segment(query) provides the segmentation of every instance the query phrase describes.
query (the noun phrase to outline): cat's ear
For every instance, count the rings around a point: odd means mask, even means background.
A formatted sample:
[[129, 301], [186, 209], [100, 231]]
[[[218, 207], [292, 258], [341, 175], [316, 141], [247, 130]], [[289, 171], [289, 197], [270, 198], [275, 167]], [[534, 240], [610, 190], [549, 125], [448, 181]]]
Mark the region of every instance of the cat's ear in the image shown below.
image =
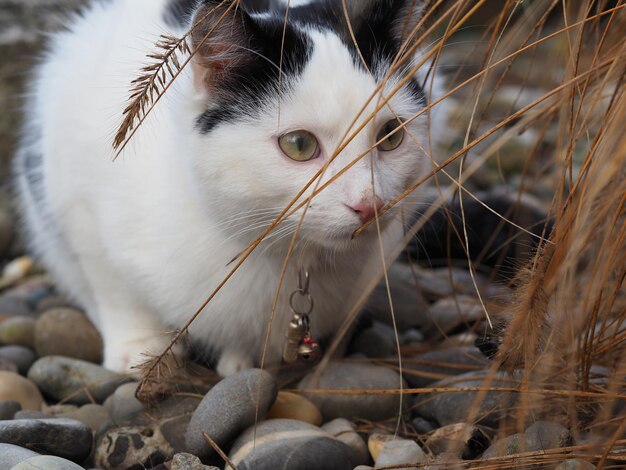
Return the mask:
[[191, 34], [192, 50], [197, 50], [192, 61], [195, 87], [199, 93], [210, 95], [219, 91], [223, 83], [233, 70], [244, 67], [254, 59], [254, 53], [251, 47], [254, 25], [248, 14], [234, 2], [230, 0], [205, 0], [200, 3], [193, 17]]

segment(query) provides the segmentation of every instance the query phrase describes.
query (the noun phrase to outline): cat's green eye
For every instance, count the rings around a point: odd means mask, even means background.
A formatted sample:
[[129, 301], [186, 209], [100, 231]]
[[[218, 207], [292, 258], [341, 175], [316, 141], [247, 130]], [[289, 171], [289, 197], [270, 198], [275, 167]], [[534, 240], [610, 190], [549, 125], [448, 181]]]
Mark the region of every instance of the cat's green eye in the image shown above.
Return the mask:
[[279, 137], [278, 142], [281, 149], [285, 155], [293, 160], [300, 162], [310, 161], [318, 156], [320, 152], [319, 144], [315, 136], [309, 132], [304, 130], [298, 130], [296, 131], [290, 132]]
[[[400, 146], [404, 139], [405, 132], [404, 128], [399, 128], [402, 122], [397, 119], [392, 119], [382, 126], [377, 136], [376, 141], [379, 142], [378, 149], [382, 151], [390, 151], [394, 150]], [[394, 134], [388, 135], [393, 132]]]

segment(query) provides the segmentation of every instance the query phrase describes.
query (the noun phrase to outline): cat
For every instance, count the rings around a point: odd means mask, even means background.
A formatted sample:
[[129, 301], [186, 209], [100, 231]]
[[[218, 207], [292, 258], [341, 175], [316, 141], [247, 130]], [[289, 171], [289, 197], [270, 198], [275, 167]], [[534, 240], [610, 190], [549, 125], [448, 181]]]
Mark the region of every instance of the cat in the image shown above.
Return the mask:
[[[284, 27], [285, 6], [268, 1], [264, 8], [249, 1], [232, 9], [229, 1], [115, 0], [94, 3], [51, 39], [48, 53], [37, 68], [27, 103], [23, 139], [14, 163], [16, 184], [30, 247], [68, 297], [82, 307], [103, 336], [105, 368], [127, 373], [148, 353], [159, 353], [232, 268], [230, 262], [256, 238], [327, 161], [390, 67], [408, 31], [412, 31], [422, 16], [414, 0], [350, 1], [347, 6], [358, 51], [345, 20], [341, 1], [294, 2]], [[427, 143], [426, 114], [399, 128], [399, 124], [424, 108], [427, 102], [421, 71], [409, 80], [339, 154], [322, 177], [322, 184], [380, 139], [381, 143], [311, 201], [282, 287], [266, 353], [266, 365], [280, 363], [291, 313], [288, 299], [304, 269], [309, 273], [314, 309], [310, 317], [313, 338], [331, 337], [382, 264], [376, 227], [371, 226], [353, 240], [351, 234], [434, 166], [423, 150]], [[224, 286], [189, 328], [190, 339], [217, 360], [216, 369], [222, 377], [259, 364], [274, 296], [291, 237], [303, 211], [302, 207], [280, 225]], [[196, 22], [188, 46], [199, 49], [115, 161], [112, 140], [128, 100], [128, 88], [161, 33], [180, 37]], [[388, 253], [403, 237], [402, 210], [410, 212], [413, 204], [405, 201], [380, 218], [382, 245]], [[392, 90], [418, 58], [417, 54], [386, 82], [384, 90]], [[362, 123], [381, 100], [376, 96], [356, 123]], [[212, 30], [209, 41], [201, 39]]]

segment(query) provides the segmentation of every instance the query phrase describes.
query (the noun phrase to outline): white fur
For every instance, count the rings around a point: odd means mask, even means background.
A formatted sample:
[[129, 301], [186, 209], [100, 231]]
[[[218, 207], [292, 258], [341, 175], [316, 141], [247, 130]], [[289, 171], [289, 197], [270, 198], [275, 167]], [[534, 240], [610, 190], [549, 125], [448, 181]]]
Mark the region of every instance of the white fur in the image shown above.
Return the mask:
[[[112, 137], [127, 99], [127, 89], [158, 35], [168, 31], [160, 16], [166, 0], [117, 0], [95, 5], [67, 31], [54, 37], [50, 55], [38, 70], [30, 112], [34, 139], [23, 150], [43, 154], [44, 200], [38, 203], [28, 195], [23, 174], [19, 180], [27, 225], [34, 248], [62, 288], [85, 309], [105, 338], [105, 366], [115, 370], [128, 370], [146, 349], [157, 351], [170, 341], [169, 332], [182, 326], [233, 267], [227, 264], [249, 244], [326, 161], [360, 108], [377, 86], [370, 76], [355, 68], [347, 50], [333, 34], [310, 31], [315, 44], [314, 54], [293, 94], [266, 108], [263, 120], [221, 125], [204, 137], [194, 129], [195, 120], [204, 109], [204, 101], [194, 86], [190, 66], [167, 93], [118, 160], [113, 162]], [[375, 193], [387, 203], [432, 166], [408, 137], [398, 150], [388, 153], [372, 152], [316, 198], [307, 213], [294, 258], [290, 264], [274, 321], [267, 356], [269, 364], [279, 362], [286, 328], [291, 316], [286, 299], [295, 286], [298, 268], [305, 267], [311, 272], [311, 289], [316, 304], [311, 319], [314, 337], [333, 334], [381, 263], [377, 239], [372, 228], [353, 242], [349, 236], [361, 223], [349, 206], [372, 197], [372, 161]], [[274, 294], [290, 236], [275, 236], [266, 241], [223, 288], [191, 327], [191, 336], [222, 356], [217, 370], [224, 375], [259, 363]], [[276, 143], [277, 136], [294, 129], [307, 129], [318, 137], [325, 157], [306, 163], [295, 163], [282, 155]], [[386, 108], [343, 151], [323, 178], [324, 182], [371, 145], [380, 127], [394, 115]], [[397, 211], [382, 218], [384, 244], [388, 248], [400, 240], [402, 230]], [[391, 100], [392, 109], [401, 116], [414, 113], [401, 92]], [[423, 139], [423, 118], [408, 126], [416, 138]], [[299, 220], [300, 212], [282, 226], [291, 228]], [[375, 99], [365, 116], [374, 109]]]

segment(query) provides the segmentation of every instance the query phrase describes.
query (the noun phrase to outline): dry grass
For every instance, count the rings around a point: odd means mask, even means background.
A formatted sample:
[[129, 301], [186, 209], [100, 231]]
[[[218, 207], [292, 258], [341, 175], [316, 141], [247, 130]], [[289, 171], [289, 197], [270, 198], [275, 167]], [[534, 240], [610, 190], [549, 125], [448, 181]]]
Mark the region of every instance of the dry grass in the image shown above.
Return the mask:
[[[499, 184], [509, 184], [518, 202], [527, 194], [539, 195], [554, 224], [540, 236], [522, 230], [517, 234], [535, 238], [540, 244], [531, 261], [521, 267], [514, 281], [515, 293], [492, 370], [516, 371], [519, 381], [504, 391], [518, 395], [519, 401], [502, 424], [501, 433], [521, 432], [530, 420], [546, 417], [566, 423], [584, 445], [476, 462], [441, 463], [444, 467], [495, 469], [554, 464], [566, 458], [580, 457], [594, 462], [600, 468], [624, 468], [626, 456], [617, 447], [626, 445], [625, 419], [615, 419], [615, 409], [624, 405], [626, 380], [626, 294], [623, 287], [626, 274], [626, 131], [626, 102], [624, 98], [626, 4], [622, 1], [571, 0], [537, 1], [433, 1], [422, 22], [406, 32], [407, 37], [397, 67], [419, 47], [425, 54], [413, 70], [433, 61], [449, 72], [446, 95], [432, 99], [429, 106], [413, 119], [452, 99], [456, 110], [449, 123], [459, 138], [433, 159], [433, 171], [380, 211], [380, 216], [427, 181], [434, 180], [443, 193], [456, 194], [463, 208], [464, 196], [476, 199], [477, 180], [488, 171], [499, 176]], [[167, 39], [157, 57], [161, 62], [144, 69], [147, 74], [138, 84], [116, 143], [121, 150], [134, 131], [194, 52], [182, 40]], [[190, 319], [190, 324], [232, 275], [287, 215], [304, 207], [338, 177], [366, 155], [365, 151], [327, 183], [319, 184], [328, 164], [319, 171], [255, 242], [234, 260], [232, 272]], [[513, 178], [506, 168], [508, 145], [522, 135], [527, 140]], [[330, 160], [331, 162], [364, 127], [370, 117], [357, 116]], [[378, 391], [318, 391], [314, 393], [391, 393], [416, 394], [451, 390], [418, 389]], [[155, 374], [160, 368], [161, 355], [145, 365], [144, 386], [155, 382]], [[364, 292], [341, 331], [347, 331], [370, 292]], [[469, 36], [472, 46], [464, 45], [465, 57], [447, 50]], [[476, 404], [487, 391], [499, 389], [488, 380], [478, 389]], [[406, 243], [424, 223], [434, 207], [407, 232]], [[370, 97], [380, 110], [389, 99], [378, 92]], [[501, 214], [502, 230], [514, 225], [509, 214]], [[517, 95], [503, 106], [501, 96], [513, 89]], [[468, 411], [468, 422], [477, 419], [478, 406]], [[466, 230], [456, 234], [464, 245], [469, 244]], [[393, 253], [380, 253], [387, 262], [399, 253], [401, 246]], [[467, 257], [472, 274], [478, 260]], [[310, 197], [302, 196], [311, 188], [315, 189]], [[188, 56], [180, 64], [178, 54]]]

